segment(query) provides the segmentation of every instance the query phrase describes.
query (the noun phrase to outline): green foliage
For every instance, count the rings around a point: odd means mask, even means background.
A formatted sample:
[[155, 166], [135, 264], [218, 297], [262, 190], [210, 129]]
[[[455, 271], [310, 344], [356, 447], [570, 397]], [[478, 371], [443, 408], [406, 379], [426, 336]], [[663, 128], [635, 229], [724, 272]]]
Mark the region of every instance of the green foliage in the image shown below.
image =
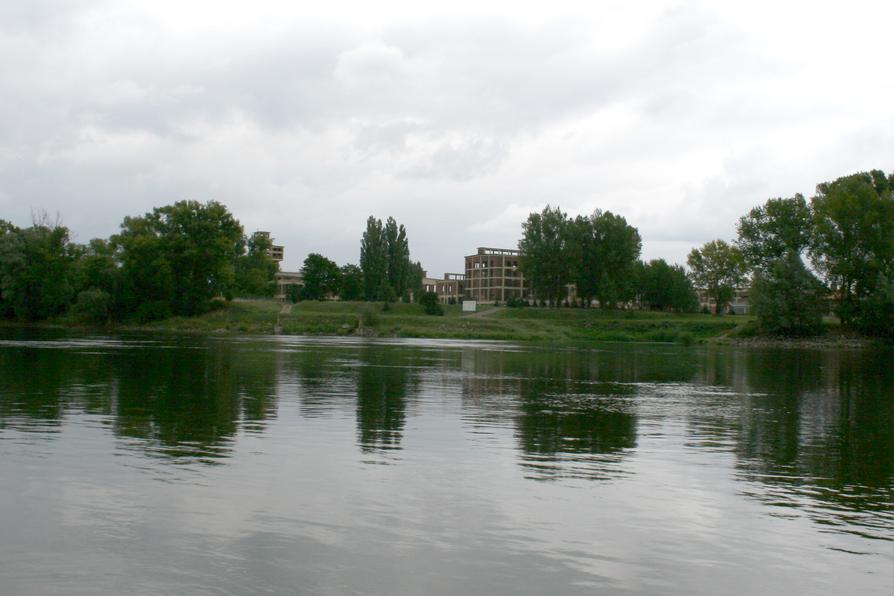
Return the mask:
[[235, 280], [234, 288], [236, 293], [241, 296], [260, 297], [272, 297], [276, 290], [275, 275], [279, 268], [277, 263], [270, 255], [272, 240], [265, 234], [255, 233], [248, 237], [244, 237], [238, 247], [234, 266]]
[[790, 337], [802, 337], [816, 335], [822, 331], [822, 313], [824, 289], [821, 283], [808, 271], [795, 251], [790, 251], [784, 256], [771, 262], [767, 271], [761, 271], [756, 274], [752, 285], [750, 298], [753, 312], [757, 318], [758, 328], [765, 333]]
[[678, 312], [694, 312], [698, 306], [698, 297], [684, 269], [678, 265], [669, 265], [662, 258], [645, 263], [639, 262], [635, 277], [639, 296], [642, 304], [648, 308], [661, 311], [672, 310]]
[[294, 304], [300, 301], [303, 287], [297, 284], [291, 284], [287, 287], [286, 294], [286, 298]]
[[234, 282], [234, 265], [238, 247], [243, 237], [241, 226], [222, 204], [213, 201], [203, 204], [196, 201], [180, 201], [175, 204], [155, 209], [141, 217], [126, 217], [121, 227], [121, 232], [112, 238], [121, 266], [121, 302], [126, 312], [134, 312], [139, 320], [150, 320], [167, 314], [190, 315], [206, 311], [211, 298], [230, 290]]
[[421, 292], [422, 269], [419, 263], [414, 264], [410, 262], [407, 234], [403, 225], [398, 225], [394, 218], [389, 217], [385, 224], [371, 215], [367, 221], [367, 227], [361, 240], [360, 268], [363, 272], [364, 288], [364, 295], [367, 300], [384, 300], [390, 302], [408, 295], [409, 291]]
[[791, 198], [777, 198], [768, 200], [764, 205], [751, 209], [748, 214], [740, 218], [737, 226], [738, 238], [737, 243], [748, 266], [754, 270], [768, 271], [776, 261], [791, 252], [800, 255], [808, 246], [811, 234], [811, 213], [806, 201], [800, 193]]
[[547, 205], [541, 213], [531, 213], [526, 221], [522, 224], [523, 238], [519, 243], [519, 247], [524, 256], [520, 264], [523, 273], [530, 282], [534, 294], [540, 298], [548, 301], [553, 305], [558, 305], [566, 292], [566, 285], [572, 281], [572, 261], [573, 257], [569, 244], [569, 238], [571, 233], [569, 221], [566, 214], [558, 207], [554, 209]]
[[817, 185], [817, 195], [811, 199], [814, 229], [810, 251], [811, 259], [838, 298], [838, 313], [844, 325], [856, 323], [863, 306], [880, 286], [879, 277], [894, 278], [894, 197], [892, 193], [892, 182], [879, 169], [867, 173], [860, 173]]
[[76, 280], [75, 261], [83, 250], [70, 242], [68, 229], [56, 223], [51, 223], [45, 216], [28, 228], [21, 229], [0, 220], [0, 310], [4, 316], [26, 321], [36, 321], [62, 313], [69, 305], [74, 295]]
[[329, 259], [317, 253], [312, 253], [307, 256], [301, 269], [301, 274], [304, 284], [302, 295], [303, 299], [316, 300], [322, 300], [338, 293], [340, 286], [340, 270], [337, 264]]
[[732, 300], [736, 288], [741, 287], [746, 278], [746, 265], [740, 249], [719, 239], [708, 242], [701, 249], [696, 248], [689, 253], [687, 262], [691, 270], [690, 276], [696, 287], [705, 289], [709, 296], [715, 300], [715, 312], [719, 314], [723, 312], [723, 307]]
[[874, 290], [860, 304], [856, 321], [858, 329], [864, 334], [894, 340], [894, 283], [884, 274], [878, 276]]
[[636, 289], [634, 272], [641, 249], [641, 239], [637, 229], [627, 224], [625, 217], [597, 210], [589, 218], [581, 217], [576, 218], [572, 225], [574, 242], [578, 246], [572, 249], [572, 253], [578, 255], [574, 278], [578, 288], [578, 292], [588, 304], [595, 297], [603, 308], [614, 308], [617, 303], [629, 301], [634, 297]]
[[357, 265], [347, 264], [340, 268], [340, 275], [341, 281], [339, 295], [341, 300], [350, 301], [364, 300], [364, 282], [362, 270]]
[[439, 302], [437, 294], [433, 292], [426, 292], [422, 294], [419, 302], [426, 314], [441, 316], [445, 313]]
[[90, 288], [79, 293], [76, 301], [72, 308], [72, 312], [76, 317], [86, 321], [101, 323], [109, 320], [111, 312], [112, 302], [112, 297], [107, 291], [96, 288]]

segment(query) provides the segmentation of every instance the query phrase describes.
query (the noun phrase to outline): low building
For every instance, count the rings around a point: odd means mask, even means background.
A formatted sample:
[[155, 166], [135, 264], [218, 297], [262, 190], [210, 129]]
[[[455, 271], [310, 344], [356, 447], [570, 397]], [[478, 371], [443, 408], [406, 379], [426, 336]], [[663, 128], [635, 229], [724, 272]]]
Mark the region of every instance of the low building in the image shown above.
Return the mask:
[[277, 289], [277, 298], [284, 301], [289, 295], [291, 287], [296, 287], [300, 290], [304, 285], [302, 276], [300, 272], [291, 272], [279, 271], [274, 275]]
[[[733, 298], [730, 302], [722, 305], [721, 312], [726, 313], [730, 308], [736, 314], [748, 314], [750, 311], [749, 288], [741, 288], [735, 290]], [[706, 308], [709, 312], [714, 313], [716, 309], [716, 303], [714, 299], [708, 296], [707, 290], [703, 289], [696, 289], [698, 297], [700, 311]]]
[[445, 273], [443, 279], [436, 281], [435, 287], [435, 291], [438, 296], [440, 303], [444, 304], [461, 301], [464, 296], [466, 275], [459, 273]]
[[476, 254], [465, 256], [465, 277], [464, 298], [481, 302], [505, 302], [511, 299], [529, 299], [529, 286], [520, 270], [520, 262], [523, 256], [519, 250], [498, 248], [478, 247]]

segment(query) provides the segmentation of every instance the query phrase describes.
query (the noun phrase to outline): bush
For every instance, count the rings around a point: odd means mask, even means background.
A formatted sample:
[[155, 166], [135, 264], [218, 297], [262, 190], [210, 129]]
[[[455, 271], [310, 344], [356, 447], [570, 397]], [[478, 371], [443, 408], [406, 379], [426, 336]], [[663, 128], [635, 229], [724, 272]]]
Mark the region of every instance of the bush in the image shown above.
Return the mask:
[[79, 318], [95, 322], [104, 322], [108, 320], [110, 312], [112, 299], [108, 292], [95, 288], [91, 288], [78, 294], [76, 303], [72, 307], [73, 314]]
[[816, 335], [822, 331], [822, 304], [823, 288], [819, 281], [807, 270], [796, 253], [790, 253], [772, 263], [769, 271], [758, 273], [755, 277], [751, 292], [752, 307], [761, 331], [768, 334], [792, 337], [802, 337]]
[[425, 292], [420, 299], [420, 303], [423, 307], [424, 312], [429, 315], [442, 316], [444, 313], [443, 309], [438, 300], [437, 294], [433, 292]]
[[375, 327], [378, 325], [379, 321], [377, 313], [371, 308], [367, 308], [362, 312], [361, 317], [361, 322], [364, 327]]
[[527, 302], [520, 298], [511, 298], [506, 301], [506, 307], [519, 308], [528, 306]]
[[140, 304], [135, 313], [136, 320], [140, 323], [146, 323], [157, 320], [169, 318], [172, 314], [169, 305], [164, 301], [157, 300], [153, 301], [148, 301]]

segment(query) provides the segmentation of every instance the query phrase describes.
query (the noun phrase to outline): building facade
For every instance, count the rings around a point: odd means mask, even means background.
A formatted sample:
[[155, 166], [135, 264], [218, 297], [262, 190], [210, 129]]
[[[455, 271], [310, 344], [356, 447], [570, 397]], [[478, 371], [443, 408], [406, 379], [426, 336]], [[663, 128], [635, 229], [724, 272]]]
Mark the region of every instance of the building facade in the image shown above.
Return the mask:
[[[268, 256], [278, 263], [282, 262], [284, 258], [284, 246], [280, 245], [271, 244], [271, 246], [268, 250]], [[274, 239], [270, 237], [270, 232], [266, 231], [258, 231], [254, 234], [268, 239], [272, 243]]]
[[464, 296], [466, 274], [454, 273], [445, 273], [443, 279], [436, 281], [435, 290], [441, 303], [446, 304], [452, 302], [458, 302], [462, 300]]
[[519, 250], [482, 247], [478, 247], [476, 254], [465, 256], [465, 280], [464, 295], [465, 299], [483, 302], [505, 302], [511, 299], [529, 299], [529, 287], [520, 269], [520, 262], [523, 257]]

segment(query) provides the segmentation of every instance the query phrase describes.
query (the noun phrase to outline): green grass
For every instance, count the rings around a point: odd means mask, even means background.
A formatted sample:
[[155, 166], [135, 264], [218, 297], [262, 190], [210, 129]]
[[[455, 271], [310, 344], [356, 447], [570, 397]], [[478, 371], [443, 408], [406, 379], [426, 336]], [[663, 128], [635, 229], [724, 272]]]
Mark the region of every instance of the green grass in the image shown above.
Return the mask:
[[197, 317], [177, 317], [145, 325], [140, 328], [176, 331], [243, 333], [250, 334], [273, 333], [275, 329], [284, 334], [348, 335], [357, 334], [390, 337], [401, 337], [506, 340], [555, 343], [605, 341], [675, 342], [682, 343], [701, 342], [730, 333], [739, 325], [748, 321], [751, 317], [692, 314], [682, 315], [634, 311], [603, 311], [596, 309], [495, 308], [487, 304], [478, 312], [491, 311], [485, 316], [472, 316], [462, 313], [460, 305], [446, 305], [444, 316], [424, 315], [421, 305], [393, 303], [390, 310], [384, 311], [381, 303], [343, 302], [302, 302], [292, 306], [291, 312], [280, 314], [281, 303], [271, 300], [237, 300], [220, 309]]

